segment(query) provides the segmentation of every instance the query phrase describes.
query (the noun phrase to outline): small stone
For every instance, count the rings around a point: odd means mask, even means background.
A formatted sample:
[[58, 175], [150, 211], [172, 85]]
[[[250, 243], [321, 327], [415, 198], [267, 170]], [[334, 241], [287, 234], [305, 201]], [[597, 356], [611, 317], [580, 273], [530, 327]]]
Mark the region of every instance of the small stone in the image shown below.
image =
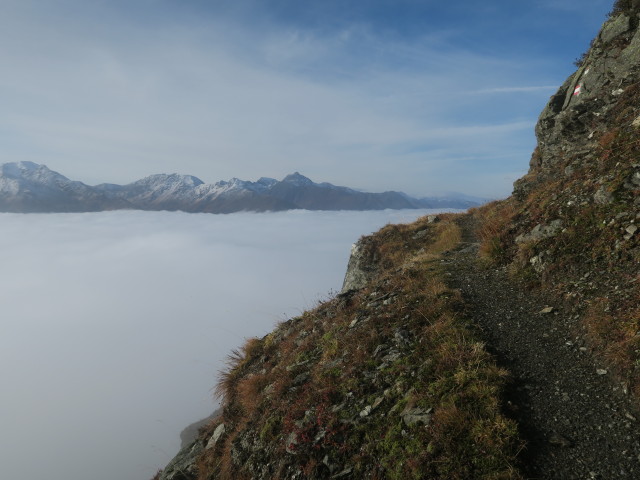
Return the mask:
[[440, 221], [440, 217], [437, 215], [428, 215], [427, 218], [427, 223], [432, 224], [430, 223], [435, 223]]
[[539, 312], [541, 314], [549, 314], [553, 312], [554, 312], [555, 308], [553, 307], [546, 307]]
[[640, 116], [638, 116], [631, 124], [633, 127], [640, 128]]
[[336, 464], [331, 463], [330, 459], [328, 455], [324, 455], [326, 456], [323, 458], [322, 462], [329, 470], [332, 475], [338, 467]]
[[411, 335], [406, 329], [402, 328], [398, 328], [394, 333], [394, 339], [396, 343], [397, 344], [401, 346], [406, 346], [412, 344]]
[[638, 227], [635, 225], [629, 225], [625, 230], [628, 234], [633, 236], [638, 230]]
[[388, 348], [386, 345], [382, 345], [382, 344], [377, 346], [373, 353], [373, 357], [377, 357], [383, 353]]
[[310, 374], [307, 372], [303, 372], [296, 376], [292, 382], [294, 386], [298, 386], [303, 384], [310, 378]]
[[372, 410], [374, 410], [383, 402], [384, 398], [385, 397], [377, 397], [372, 405]]
[[562, 220], [557, 219], [552, 221], [549, 225], [538, 224], [527, 234], [522, 234], [516, 237], [515, 242], [518, 243], [535, 242], [555, 236], [562, 230], [563, 224]]
[[371, 413], [372, 409], [372, 407], [373, 406], [369, 405], [365, 407], [359, 414], [360, 417], [363, 418], [367, 416]]
[[222, 436], [225, 432], [225, 424], [221, 423], [214, 431], [206, 446], [206, 449], [209, 449], [214, 448], [217, 443]]
[[415, 240], [421, 239], [427, 235], [428, 231], [427, 229], [424, 229], [419, 231], [415, 234], [414, 234], [412, 238]]
[[359, 321], [358, 317], [357, 319], [356, 317], [349, 325], [349, 327], [350, 329], [355, 327]]
[[286, 452], [290, 454], [295, 455], [297, 454], [297, 450], [298, 440], [296, 432], [292, 432], [288, 437], [286, 443]]
[[382, 358], [382, 361], [390, 364], [391, 363], [395, 362], [397, 360], [402, 356], [401, 353], [396, 350], [390, 350], [389, 353]]
[[341, 478], [351, 474], [352, 470], [353, 470], [352, 467], [348, 467], [346, 468], [337, 474], [336, 474], [329, 478], [335, 479], [333, 478]]
[[566, 437], [556, 432], [553, 432], [549, 438], [549, 443], [553, 445], [558, 446], [562, 448], [567, 448], [572, 446], [572, 442]]
[[428, 426], [431, 420], [432, 415], [431, 414], [432, 408], [425, 410], [418, 408], [413, 408], [411, 409], [405, 409], [401, 415], [405, 424], [409, 426], [415, 425], [421, 423]]
[[543, 259], [543, 254], [541, 254], [533, 257], [528, 260], [536, 272], [541, 273], [545, 268], [545, 263]]
[[596, 372], [597, 374], [603, 376], [601, 375], [605, 375], [609, 372], [605, 369], [597, 369]]
[[603, 205], [607, 205], [613, 202], [614, 198], [613, 194], [607, 190], [605, 186], [601, 186], [599, 190], [593, 195], [594, 201], [598, 204]]

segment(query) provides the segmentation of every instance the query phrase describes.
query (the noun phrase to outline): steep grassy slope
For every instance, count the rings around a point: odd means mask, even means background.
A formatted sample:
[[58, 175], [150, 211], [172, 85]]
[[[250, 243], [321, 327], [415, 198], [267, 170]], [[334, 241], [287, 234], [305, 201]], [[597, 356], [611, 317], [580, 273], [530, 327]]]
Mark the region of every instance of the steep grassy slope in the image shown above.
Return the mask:
[[519, 479], [513, 467], [519, 445], [515, 424], [501, 414], [500, 398], [506, 372], [496, 367], [462, 314], [459, 295], [446, 287], [441, 278], [440, 255], [459, 242], [459, 227], [448, 217], [441, 222], [429, 224], [425, 218], [409, 226], [389, 226], [360, 242], [365, 256], [376, 265], [372, 280], [361, 290], [347, 292], [298, 317], [285, 322], [265, 338], [249, 340], [240, 352], [233, 352], [218, 388], [225, 405], [223, 416], [208, 426], [196, 443], [196, 464], [177, 468], [193, 472], [186, 475], [169, 466], [162, 478], [232, 479], [323, 478], [368, 478]]

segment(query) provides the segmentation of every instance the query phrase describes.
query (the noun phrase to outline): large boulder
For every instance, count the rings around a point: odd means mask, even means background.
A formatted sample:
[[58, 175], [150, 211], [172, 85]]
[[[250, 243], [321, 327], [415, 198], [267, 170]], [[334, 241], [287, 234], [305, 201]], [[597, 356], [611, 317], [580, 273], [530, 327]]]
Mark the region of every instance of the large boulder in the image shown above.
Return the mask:
[[364, 287], [373, 277], [377, 273], [376, 259], [371, 242], [371, 237], [362, 237], [359, 241], [353, 244], [342, 288], [341, 293], [345, 293], [352, 290], [358, 290]]

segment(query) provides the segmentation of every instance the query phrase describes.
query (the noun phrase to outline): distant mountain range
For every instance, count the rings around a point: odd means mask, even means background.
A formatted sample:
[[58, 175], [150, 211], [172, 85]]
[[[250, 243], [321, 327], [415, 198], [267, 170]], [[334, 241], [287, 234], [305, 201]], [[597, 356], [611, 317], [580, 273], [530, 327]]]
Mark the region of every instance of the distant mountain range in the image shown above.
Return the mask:
[[316, 183], [297, 172], [289, 175], [280, 181], [264, 177], [255, 182], [236, 179], [208, 184], [194, 176], [174, 174], [155, 174], [126, 185], [106, 184], [90, 186], [78, 181], [73, 181], [43, 165], [30, 162], [0, 164], [0, 211], [25, 213], [72, 212], [87, 212], [124, 209], [184, 211], [188, 212], [229, 213], [243, 211], [279, 211], [295, 209], [320, 210], [367, 210], [433, 208], [452, 208], [465, 209], [481, 204], [483, 200], [461, 195], [438, 197], [414, 198], [400, 192], [368, 193], [326, 183]]

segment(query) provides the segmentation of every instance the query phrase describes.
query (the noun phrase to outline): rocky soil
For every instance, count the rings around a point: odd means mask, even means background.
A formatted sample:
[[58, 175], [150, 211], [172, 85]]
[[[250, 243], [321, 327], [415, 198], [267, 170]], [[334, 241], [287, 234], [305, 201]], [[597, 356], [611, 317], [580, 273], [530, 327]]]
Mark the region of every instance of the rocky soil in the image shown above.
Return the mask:
[[506, 413], [518, 422], [527, 446], [522, 456], [524, 474], [531, 479], [598, 479], [607, 480], [640, 478], [640, 416], [625, 387], [593, 357], [578, 328], [576, 317], [538, 292], [525, 289], [509, 278], [504, 268], [484, 268], [477, 263], [478, 244], [473, 234], [472, 219], [467, 216], [460, 219], [464, 234], [462, 246], [443, 259], [451, 285], [461, 290], [467, 304], [468, 314], [478, 325], [489, 349], [512, 374], [512, 381], [507, 393]]

